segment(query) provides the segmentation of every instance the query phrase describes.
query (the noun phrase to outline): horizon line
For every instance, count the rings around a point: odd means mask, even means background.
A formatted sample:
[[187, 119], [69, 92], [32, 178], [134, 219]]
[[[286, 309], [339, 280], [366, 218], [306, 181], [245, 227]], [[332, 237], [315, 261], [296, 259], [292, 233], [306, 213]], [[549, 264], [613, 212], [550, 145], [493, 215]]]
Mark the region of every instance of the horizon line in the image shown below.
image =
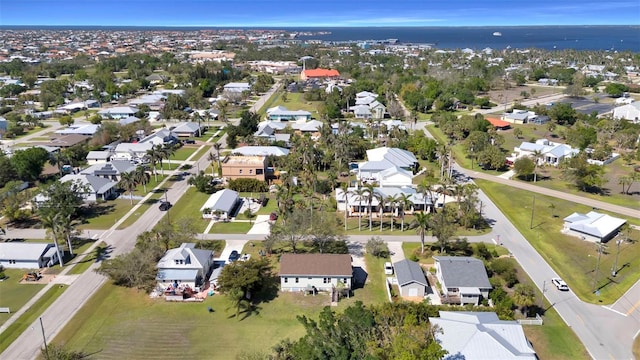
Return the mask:
[[592, 27], [640, 27], [638, 24], [541, 24], [535, 25], [531, 24], [525, 25], [359, 25], [355, 26], [349, 25], [308, 25], [300, 26], [248, 25], [184, 25], [93, 25], [89, 24], [79, 25], [54, 25], [34, 24], [30, 25], [18, 24], [2, 24], [0, 29], [21, 27], [28, 28], [36, 28], [40, 27], [57, 28], [99, 27], [122, 28], [216, 28], [225, 29], [229, 28], [238, 29], [293, 29], [316, 28], [488, 28], [493, 27], [506, 28], [529, 27], [575, 27], [579, 26]]

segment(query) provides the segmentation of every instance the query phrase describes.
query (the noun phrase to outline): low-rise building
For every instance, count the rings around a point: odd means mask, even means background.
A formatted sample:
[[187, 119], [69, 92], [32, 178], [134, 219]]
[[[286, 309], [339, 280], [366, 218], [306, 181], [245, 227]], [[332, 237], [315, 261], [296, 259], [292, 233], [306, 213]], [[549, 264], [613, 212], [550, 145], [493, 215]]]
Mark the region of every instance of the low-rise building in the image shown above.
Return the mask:
[[266, 156], [227, 156], [222, 162], [221, 166], [222, 168], [222, 176], [229, 179], [247, 178], [251, 178], [263, 181], [265, 181], [266, 169]]
[[401, 296], [407, 298], [424, 298], [430, 288], [421, 266], [416, 262], [406, 259], [398, 262], [393, 265], [397, 281]]
[[232, 216], [234, 210], [240, 202], [240, 198], [238, 192], [228, 189], [224, 189], [218, 191], [210, 196], [200, 209], [203, 218], [212, 219], [227, 219]]
[[209, 273], [214, 261], [213, 250], [196, 249], [194, 243], [182, 243], [180, 247], [168, 250], [160, 260], [157, 265], [158, 271], [156, 279], [159, 287], [163, 289], [172, 288], [177, 290], [181, 287], [189, 287], [192, 289], [202, 285]]
[[584, 240], [595, 242], [607, 242], [618, 234], [619, 230], [626, 222], [626, 220], [592, 211], [586, 214], [576, 212], [564, 218], [563, 232], [570, 235], [579, 237]]
[[58, 260], [57, 252], [53, 243], [38, 243], [16, 242], [0, 242], [0, 266], [7, 268], [11, 268], [38, 269], [53, 266]]
[[429, 323], [437, 327], [442, 331], [435, 331], [435, 337], [438, 342], [449, 354], [446, 359], [482, 360], [493, 359], [534, 360], [538, 359], [534, 350], [526, 337], [522, 327], [518, 322], [500, 320], [495, 312], [465, 312], [439, 311], [439, 317], [429, 317]]
[[331, 292], [337, 289], [352, 289], [353, 271], [351, 263], [351, 255], [347, 254], [283, 254], [280, 259], [280, 287], [282, 291], [296, 292], [313, 291], [327, 291]]
[[289, 110], [283, 106], [277, 106], [267, 109], [266, 114], [267, 120], [272, 121], [301, 121], [303, 122], [311, 120], [311, 112], [303, 110]]
[[434, 256], [436, 271], [436, 276], [442, 287], [443, 302], [463, 305], [468, 304], [479, 305], [483, 298], [488, 298], [489, 292], [492, 288], [487, 275], [486, 269], [482, 261], [473, 257]]
[[109, 200], [117, 197], [117, 182], [100, 176], [84, 174], [67, 174], [58, 181], [65, 183], [70, 181], [81, 184], [86, 190], [82, 195], [85, 201], [90, 202], [94, 202], [98, 200]]

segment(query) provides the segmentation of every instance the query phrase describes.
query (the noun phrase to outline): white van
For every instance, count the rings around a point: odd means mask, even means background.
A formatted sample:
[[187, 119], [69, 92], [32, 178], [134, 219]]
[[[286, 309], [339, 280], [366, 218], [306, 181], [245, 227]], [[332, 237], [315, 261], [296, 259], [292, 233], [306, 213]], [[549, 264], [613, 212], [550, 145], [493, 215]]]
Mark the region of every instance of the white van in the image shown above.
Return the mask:
[[392, 264], [389, 262], [385, 262], [384, 267], [384, 271], [386, 275], [393, 275], [394, 272]]

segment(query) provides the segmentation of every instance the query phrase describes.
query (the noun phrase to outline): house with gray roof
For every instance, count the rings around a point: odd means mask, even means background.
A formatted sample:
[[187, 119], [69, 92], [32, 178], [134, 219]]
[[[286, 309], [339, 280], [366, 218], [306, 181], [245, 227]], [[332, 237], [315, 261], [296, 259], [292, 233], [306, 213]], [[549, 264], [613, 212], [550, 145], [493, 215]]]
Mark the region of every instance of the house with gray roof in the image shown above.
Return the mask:
[[579, 154], [580, 150], [572, 148], [570, 145], [553, 142], [546, 139], [538, 139], [535, 143], [527, 142], [522, 142], [520, 146], [514, 148], [514, 153], [507, 159], [514, 162], [517, 159], [524, 156], [534, 158], [536, 152], [540, 152], [540, 157], [538, 159], [538, 165], [549, 164], [547, 165], [558, 166], [562, 160], [574, 157]]
[[183, 122], [175, 126], [175, 128], [171, 129], [172, 133], [179, 137], [197, 137], [201, 135], [204, 125], [205, 124], [199, 124], [196, 122]]
[[210, 196], [208, 200], [203, 205], [200, 210], [202, 214], [203, 218], [214, 219], [212, 218], [221, 219], [227, 219], [232, 216], [232, 213], [239, 203], [240, 201], [239, 193], [229, 189], [224, 189], [218, 191]]
[[400, 261], [393, 264], [398, 286], [400, 290], [401, 296], [413, 298], [424, 298], [430, 288], [423, 271], [420, 265], [416, 262], [406, 259], [401, 261]]
[[88, 136], [92, 136], [100, 129], [101, 125], [97, 124], [75, 124], [60, 129], [55, 131], [56, 134], [65, 135], [76, 134]]
[[626, 220], [593, 211], [588, 212], [590, 213], [584, 214], [575, 212], [564, 218], [564, 223], [562, 232], [574, 236], [579, 237], [584, 240], [595, 242], [607, 242], [618, 234], [619, 230], [626, 222]]
[[97, 113], [105, 119], [119, 119], [129, 117], [135, 115], [138, 111], [138, 109], [133, 107], [127, 106], [119, 106], [117, 107], [107, 108], [100, 111]]
[[448, 360], [461, 359], [470, 360], [502, 359], [507, 360], [534, 360], [538, 359], [534, 350], [526, 337], [522, 327], [518, 322], [500, 320], [495, 312], [465, 312], [439, 311], [439, 317], [429, 317], [429, 322], [437, 327], [442, 331], [435, 331], [436, 341], [449, 353], [443, 359]]
[[86, 157], [87, 162], [90, 166], [95, 164], [108, 162], [112, 153], [109, 151], [89, 151]]
[[379, 147], [380, 148], [370, 149], [366, 151], [367, 155], [367, 159], [370, 161], [379, 161], [386, 160], [398, 167], [408, 170], [414, 170], [418, 164], [418, 161], [414, 154], [409, 151], [397, 148]]
[[142, 158], [147, 155], [147, 151], [152, 149], [154, 145], [152, 142], [141, 142], [137, 143], [121, 143], [116, 146], [114, 150], [114, 154], [111, 161], [115, 161], [114, 159], [126, 160], [130, 160]]
[[188, 286], [193, 289], [198, 286], [202, 285], [207, 277], [214, 261], [213, 250], [196, 249], [194, 243], [182, 243], [180, 247], [168, 250], [160, 260], [157, 265], [158, 271], [156, 280], [160, 288], [165, 289], [172, 287], [175, 289]]
[[488, 298], [489, 292], [492, 288], [487, 275], [486, 269], [482, 261], [478, 259], [470, 257], [434, 256], [436, 271], [436, 276], [442, 287], [442, 292], [443, 302], [463, 305], [468, 304], [478, 305], [483, 298]]
[[81, 171], [80, 173], [86, 175], [92, 175], [101, 177], [115, 181], [119, 181], [123, 173], [129, 173], [135, 171], [138, 166], [127, 160], [114, 160], [110, 162], [102, 163], [95, 164]]
[[117, 192], [116, 190], [117, 182], [100, 176], [84, 174], [67, 174], [60, 179], [60, 182], [74, 181], [82, 185], [86, 188], [86, 192], [82, 194], [85, 201], [90, 202], [94, 202], [99, 199], [104, 200], [108, 200], [117, 197]]
[[140, 119], [134, 116], [128, 116], [130, 117], [122, 118], [119, 121], [119, 125], [123, 126], [135, 123], [140, 121]]
[[0, 242], [0, 265], [5, 268], [32, 269], [38, 269], [51, 266], [58, 262], [58, 257], [57, 252], [53, 243], [38, 243], [16, 242]]

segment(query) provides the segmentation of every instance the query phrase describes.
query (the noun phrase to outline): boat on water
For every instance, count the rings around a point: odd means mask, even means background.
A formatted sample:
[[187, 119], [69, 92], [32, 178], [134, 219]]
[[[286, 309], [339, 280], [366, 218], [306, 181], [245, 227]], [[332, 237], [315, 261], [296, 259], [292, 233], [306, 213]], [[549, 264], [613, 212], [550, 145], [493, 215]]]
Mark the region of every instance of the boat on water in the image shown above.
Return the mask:
[[497, 36], [498, 37], [502, 36], [502, 33], [500, 32], [495, 31], [497, 32], [493, 32], [493, 36]]

